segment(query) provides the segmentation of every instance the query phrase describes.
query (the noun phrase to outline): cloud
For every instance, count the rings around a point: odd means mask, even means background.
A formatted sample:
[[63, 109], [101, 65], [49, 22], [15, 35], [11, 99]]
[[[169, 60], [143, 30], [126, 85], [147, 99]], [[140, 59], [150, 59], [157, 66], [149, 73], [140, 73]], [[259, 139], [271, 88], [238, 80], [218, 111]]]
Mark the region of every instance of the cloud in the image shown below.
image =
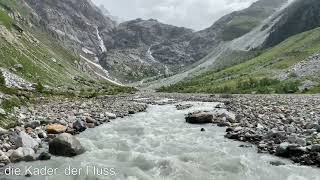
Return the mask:
[[109, 10], [112, 15], [117, 16], [125, 20], [129, 20], [137, 18], [149, 19], [152, 18], [157, 19], [162, 22], [178, 26], [188, 27], [197, 30], [203, 29], [210, 26], [215, 21], [222, 16], [231, 12], [234, 11], [243, 9], [249, 6], [257, 0], [115, 0], [91, 0], [99, 5], [102, 4]]

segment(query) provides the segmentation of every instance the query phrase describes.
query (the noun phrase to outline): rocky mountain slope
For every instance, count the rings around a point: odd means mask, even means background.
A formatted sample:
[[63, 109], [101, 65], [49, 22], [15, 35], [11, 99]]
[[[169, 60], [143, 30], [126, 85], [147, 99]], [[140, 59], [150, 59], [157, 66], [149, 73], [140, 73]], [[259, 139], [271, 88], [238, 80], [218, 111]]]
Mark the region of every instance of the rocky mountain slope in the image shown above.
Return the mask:
[[[66, 89], [70, 88], [80, 90], [79, 87], [86, 88], [94, 87], [89, 82], [95, 82], [98, 87], [98, 83], [104, 83], [104, 86], [113, 86], [108, 79], [106, 74], [103, 69], [99, 69], [96, 64], [83, 58], [77, 53], [68, 48], [66, 44], [60, 43], [63, 41], [58, 41], [47, 29], [41, 28], [40, 24], [45, 22], [40, 21], [27, 4], [21, 3], [18, 1], [0, 0], [0, 47], [1, 45], [0, 56], [1, 60], [0, 63], [2, 74], [7, 82], [5, 83], [15, 84], [21, 88], [21, 79], [30, 84], [40, 83], [47, 87], [58, 89]], [[50, 28], [50, 25], [44, 27]]]
[[[182, 65], [186, 62], [182, 59], [178, 59], [174, 62], [170, 62], [165, 60], [161, 60], [158, 56], [166, 56], [170, 55], [170, 51], [164, 50], [160, 50], [154, 51], [154, 47], [159, 44], [173, 42], [181, 37], [192, 33], [192, 30], [173, 26], [161, 23], [153, 19], [146, 20], [137, 19], [131, 21], [125, 22], [116, 27], [111, 35], [112, 43], [107, 44], [108, 51], [103, 54], [100, 58], [100, 62], [110, 73], [123, 81], [136, 81], [147, 77], [170, 73], [173, 67]], [[181, 53], [181, 57], [185, 54]]]

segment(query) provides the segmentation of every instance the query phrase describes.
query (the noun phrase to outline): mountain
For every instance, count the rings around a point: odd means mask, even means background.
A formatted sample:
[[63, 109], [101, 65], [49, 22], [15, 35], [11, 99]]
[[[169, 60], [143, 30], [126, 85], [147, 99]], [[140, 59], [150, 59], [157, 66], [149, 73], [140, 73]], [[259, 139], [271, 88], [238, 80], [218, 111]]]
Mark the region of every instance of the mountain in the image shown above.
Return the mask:
[[[295, 1], [290, 1], [277, 12], [272, 15], [261, 24], [249, 32], [242, 36], [224, 44], [220, 55], [214, 54], [206, 59], [203, 64], [207, 65], [211, 62], [211, 67], [208, 72], [198, 74], [194, 76], [188, 76], [189, 80], [182, 82], [175, 82], [170, 86], [160, 88], [161, 91], [195, 92], [220, 93], [275, 93], [318, 92], [320, 81], [319, 76], [320, 72], [319, 61], [320, 33], [319, 28], [319, 1], [305, 1], [297, 0]], [[163, 80], [164, 83], [169, 82]], [[187, 79], [187, 76], [182, 77]]]
[[[241, 81], [247, 79], [261, 81], [265, 77], [281, 81], [291, 80], [288, 75], [276, 76], [278, 74], [286, 74], [281, 71], [293, 67], [302, 67], [299, 63], [307, 61], [308, 57], [313, 57], [317, 54], [315, 46], [317, 42], [311, 41], [309, 37], [298, 42], [298, 49], [283, 50], [280, 46], [293, 47], [290, 43], [285, 45], [281, 42], [287, 40], [292, 43], [294, 36], [303, 37], [307, 34], [299, 34], [310, 30], [314, 30], [320, 25], [319, 18], [319, 2], [315, 0], [259, 0], [244, 10], [233, 12], [221, 18], [211, 26], [201, 31], [196, 31], [186, 28], [165, 24], [153, 19], [145, 20], [139, 19], [118, 23], [114, 21], [114, 17], [108, 12], [107, 7], [97, 7], [89, 0], [26, 0], [21, 3], [17, 0], [1, 0], [1, 30], [3, 41], [2, 46], [9, 49], [2, 53], [5, 60], [1, 66], [31, 82], [43, 81], [47, 86], [79, 86], [78, 77], [96, 82], [104, 81], [110, 84], [132, 83], [135, 85], [152, 88], [184, 82], [169, 87], [173, 89], [187, 87], [183, 91], [193, 92], [188, 87], [195, 91], [218, 91], [208, 84], [219, 82], [221, 86], [229, 88], [228, 83], [230, 79], [245, 77]], [[263, 64], [256, 63], [253, 69], [262, 69], [267, 71], [262, 75], [251, 71], [243, 73], [233, 72], [232, 68], [250, 66], [246, 63], [260, 61], [255, 59], [263, 59]], [[194, 84], [200, 80], [206, 83], [197, 88]], [[228, 73], [222, 78], [215, 73]], [[274, 64], [269, 69], [265, 62]], [[317, 80], [310, 80], [315, 85]], [[280, 48], [283, 52], [276, 52]], [[307, 43], [302, 46], [302, 42]], [[27, 57], [17, 57], [22, 55]], [[229, 89], [234, 89], [234, 85]]]
[[[182, 42], [187, 42], [183, 53], [189, 55], [194, 63], [178, 73], [172, 76], [154, 81], [142, 86], [149, 88], [159, 88], [157, 87], [173, 84], [188, 79], [214, 69], [222, 69], [245, 61], [259, 53], [258, 49], [264, 49], [264, 43], [271, 33], [271, 29], [281, 18], [283, 13], [292, 3], [291, 1], [285, 0], [280, 1], [276, 0], [271, 1], [267, 0], [259, 0], [246, 9], [226, 15], [216, 22], [210, 27], [201, 31], [195, 32], [186, 39], [179, 41]], [[173, 54], [170, 58], [176, 58]], [[167, 48], [172, 50], [172, 47]]]
[[[54, 90], [66, 90], [71, 89], [79, 91], [82, 89], [92, 89], [102, 87], [102, 89], [109, 90], [121, 88], [114, 84], [112, 80], [108, 79], [106, 72], [98, 65], [93, 63], [74, 50], [86, 43], [87, 47], [95, 41], [89, 41], [92, 34], [87, 33], [82, 33], [81, 29], [84, 22], [73, 22], [73, 27], [62, 22], [71, 20], [65, 17], [63, 18], [61, 12], [53, 8], [41, 8], [42, 3], [45, 2], [49, 4], [54, 1], [32, 1], [0, 0], [0, 48], [1, 46], [0, 55], [1, 77], [4, 76], [7, 85], [11, 87], [15, 87], [32, 89], [37, 83]], [[66, 30], [62, 33], [57, 29], [53, 29], [54, 25], [60, 26]], [[78, 44], [75, 39], [79, 39], [83, 40], [83, 44]], [[87, 41], [80, 38], [80, 34], [88, 39]], [[78, 1], [67, 1], [76, 5]], [[69, 9], [65, 9], [65, 12], [74, 13]], [[83, 25], [88, 29], [92, 26]], [[98, 45], [92, 45], [91, 47], [99, 46], [99, 42]], [[73, 16], [80, 16], [78, 13]], [[96, 48], [95, 51], [102, 51]], [[67, 8], [65, 6], [60, 8]], [[98, 22], [100, 20], [96, 17]], [[95, 14], [95, 12], [90, 13]]]
[[[137, 81], [147, 77], [168, 73], [171, 71], [172, 66], [177, 65], [177, 63], [168, 62], [162, 59], [156, 58], [162, 55], [164, 56], [171, 53], [168, 51], [154, 50], [153, 47], [159, 44], [173, 42], [181, 37], [192, 33], [192, 30], [186, 28], [178, 27], [161, 23], [153, 19], [145, 20], [138, 19], [129, 21], [119, 24], [113, 31], [111, 36], [112, 42], [107, 44], [108, 51], [104, 53], [100, 58], [100, 62], [104, 68], [111, 72], [111, 75], [115, 76], [125, 82]], [[183, 61], [179, 61], [178, 64], [183, 64]]]

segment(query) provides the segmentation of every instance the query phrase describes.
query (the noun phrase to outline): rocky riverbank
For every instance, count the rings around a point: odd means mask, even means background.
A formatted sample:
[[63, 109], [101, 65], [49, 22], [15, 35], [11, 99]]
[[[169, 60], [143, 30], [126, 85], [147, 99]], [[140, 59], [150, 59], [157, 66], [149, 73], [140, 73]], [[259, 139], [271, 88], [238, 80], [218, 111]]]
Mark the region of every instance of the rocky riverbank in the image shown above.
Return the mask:
[[258, 151], [262, 153], [267, 152], [282, 157], [289, 158], [295, 162], [304, 165], [311, 165], [320, 166], [320, 95], [248, 95], [246, 96], [237, 96], [233, 98], [227, 106], [228, 110], [236, 114], [235, 122], [227, 130], [227, 138], [253, 143], [258, 146]]
[[133, 102], [128, 96], [109, 96], [90, 99], [67, 99], [61, 98], [55, 99], [39, 98], [36, 103], [27, 107], [16, 108], [14, 113], [18, 121], [19, 126], [8, 130], [0, 129], [0, 166], [3, 167], [11, 163], [22, 161], [47, 160], [51, 157], [50, 153], [54, 155], [67, 156], [72, 156], [83, 153], [84, 149], [75, 137], [72, 136], [84, 131], [89, 128], [93, 128], [118, 117], [122, 117], [139, 112], [146, 111], [147, 104]]
[[[199, 123], [208, 122], [208, 117], [212, 118], [212, 123], [221, 127], [227, 127], [226, 132], [226, 137], [230, 139], [251, 143], [257, 146], [259, 153], [269, 153], [274, 155], [291, 159], [293, 162], [305, 165], [320, 166], [320, 95], [220, 95], [198, 94], [152, 94], [148, 96], [154, 99], [163, 98], [173, 99], [179, 101], [193, 101], [216, 102], [221, 102], [221, 104], [217, 105], [216, 109], [226, 109], [228, 113], [215, 113], [210, 116], [197, 112], [188, 115], [186, 121], [190, 123], [190, 119], [193, 120], [192, 123]], [[194, 120], [203, 117], [200, 121]], [[178, 109], [184, 106], [177, 106]]]

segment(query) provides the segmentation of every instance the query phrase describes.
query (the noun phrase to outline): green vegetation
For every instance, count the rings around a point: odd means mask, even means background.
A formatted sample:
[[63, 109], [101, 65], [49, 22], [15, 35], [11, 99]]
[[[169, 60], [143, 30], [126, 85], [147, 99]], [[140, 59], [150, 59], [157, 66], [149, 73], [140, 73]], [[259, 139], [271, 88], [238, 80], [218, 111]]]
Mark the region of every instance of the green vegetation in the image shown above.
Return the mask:
[[[277, 75], [297, 63], [305, 59], [312, 54], [319, 52], [320, 46], [320, 28], [318, 28], [313, 30], [299, 34], [290, 38], [278, 45], [268, 50], [253, 58], [249, 59], [244, 62], [227, 68], [210, 71], [192, 79], [169, 86], [160, 88], [159, 91], [174, 92], [195, 92], [218, 93], [250, 93], [254, 92], [259, 93], [289, 93], [296, 92], [298, 86], [303, 79], [297, 79], [297, 74], [290, 74], [289, 79], [282, 82], [276, 79]], [[318, 88], [314, 88], [310, 93], [320, 92]], [[243, 82], [249, 82], [253, 80], [255, 82], [247, 86], [246, 83], [240, 84]], [[315, 81], [320, 82], [319, 78]], [[222, 58], [219, 62], [223, 62]]]
[[11, 29], [13, 21], [12, 20], [10, 16], [8, 16], [8, 14], [2, 10], [0, 8], [0, 24], [4, 25], [6, 28]]
[[258, 25], [260, 24], [260, 19], [255, 18], [250, 16], [239, 16], [235, 18], [232, 21], [226, 25], [221, 35], [222, 40], [227, 41], [229, 41], [239, 37], [249, 32]]
[[5, 79], [1, 71], [0, 72], [0, 86], [4, 86], [5, 84]]
[[42, 93], [44, 91], [44, 87], [40, 81], [37, 82], [39, 83], [37, 83], [35, 88], [37, 92]]

